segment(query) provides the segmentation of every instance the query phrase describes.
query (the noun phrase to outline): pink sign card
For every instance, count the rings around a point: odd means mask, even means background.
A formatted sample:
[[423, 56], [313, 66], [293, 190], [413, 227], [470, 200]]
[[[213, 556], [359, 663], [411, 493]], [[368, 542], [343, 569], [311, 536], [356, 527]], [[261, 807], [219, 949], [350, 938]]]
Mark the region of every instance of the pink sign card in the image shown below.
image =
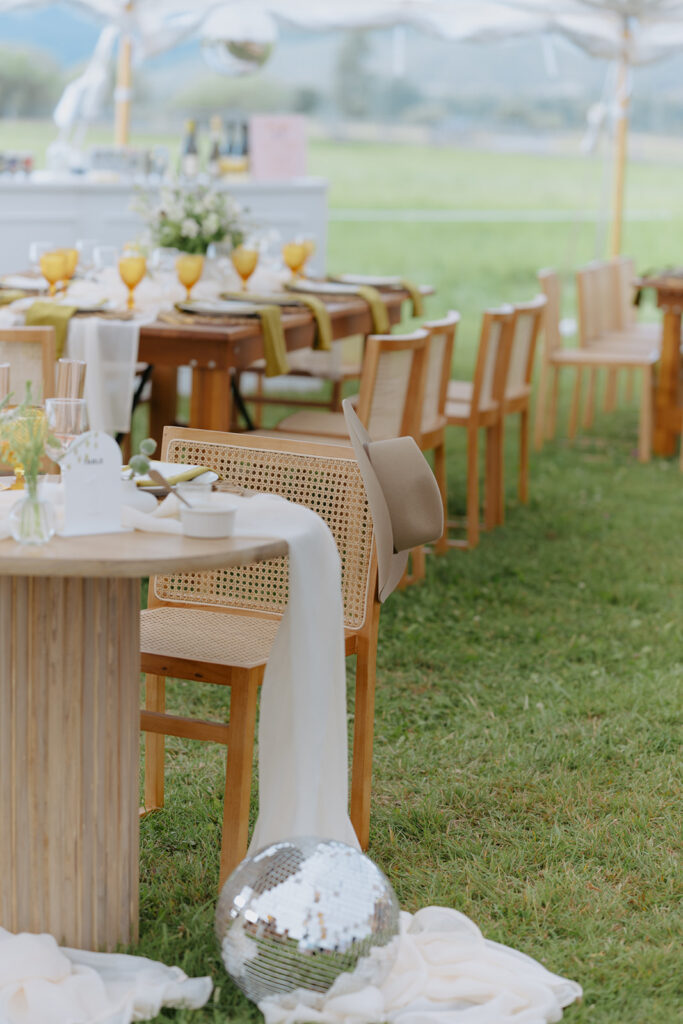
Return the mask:
[[307, 172], [307, 152], [306, 119], [300, 115], [255, 115], [250, 118], [250, 170], [252, 179], [262, 181], [284, 180], [305, 176]]

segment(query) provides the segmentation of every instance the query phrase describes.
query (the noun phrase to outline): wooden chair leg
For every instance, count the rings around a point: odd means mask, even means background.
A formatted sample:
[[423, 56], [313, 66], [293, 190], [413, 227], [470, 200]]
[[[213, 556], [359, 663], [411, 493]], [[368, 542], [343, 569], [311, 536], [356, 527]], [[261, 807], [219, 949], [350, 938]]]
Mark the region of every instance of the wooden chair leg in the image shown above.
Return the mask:
[[263, 419], [263, 404], [260, 400], [263, 396], [263, 375], [259, 372], [256, 376], [256, 381], [255, 396], [257, 400], [254, 404], [254, 411], [252, 415], [252, 420], [256, 428], [261, 428]]
[[436, 543], [434, 549], [437, 554], [445, 554], [448, 550], [447, 523], [448, 514], [447, 505], [446, 450], [445, 451], [445, 442], [435, 447], [434, 452], [434, 473], [441, 497], [444, 513], [444, 530], [442, 535]]
[[[144, 784], [144, 802], [145, 810], [151, 810], [158, 809], [164, 806], [164, 772], [165, 750], [165, 736], [161, 734], [146, 732], [145, 737]], [[147, 674], [145, 678], [145, 706], [147, 710], [157, 712], [164, 713], [166, 709], [166, 682], [165, 677], [151, 674]]]
[[540, 451], [543, 445], [544, 435], [546, 431], [547, 399], [549, 368], [548, 364], [544, 361], [541, 366], [537, 397], [536, 400], [534, 424], [534, 444], [535, 450]]
[[640, 462], [649, 462], [651, 458], [653, 434], [653, 380], [652, 367], [643, 367], [642, 373], [640, 415], [639, 425], [638, 456]]
[[597, 377], [598, 371], [595, 369], [590, 369], [588, 376], [588, 385], [584, 409], [583, 422], [584, 429], [588, 429], [593, 425], [594, 419], [596, 399]]
[[421, 546], [413, 549], [411, 553], [412, 567], [412, 582], [418, 582], [425, 579], [426, 575], [425, 547]]
[[549, 440], [555, 437], [557, 426], [557, 419], [559, 392], [559, 366], [553, 367], [553, 377], [551, 393], [551, 399], [546, 426], [546, 438]]
[[571, 440], [576, 436], [580, 407], [580, 402], [583, 372], [581, 367], [576, 367], [576, 374], [575, 382], [573, 390], [570, 410], [568, 430], [568, 436]]
[[497, 495], [496, 512], [496, 525], [503, 525], [505, 520], [505, 417], [502, 415], [498, 429], [498, 436], [496, 445], [497, 449], [496, 493]]
[[520, 411], [519, 461], [518, 490], [518, 498], [521, 504], [526, 504], [528, 501], [529, 457], [529, 410], [528, 406]]
[[368, 849], [369, 837], [374, 727], [377, 647], [380, 603], [374, 601], [367, 630], [360, 638], [357, 656], [355, 699], [350, 818], [362, 849]]
[[470, 548], [476, 547], [479, 541], [479, 483], [478, 476], [479, 472], [478, 457], [478, 427], [469, 427], [467, 442], [467, 501], [466, 505], [467, 525], [467, 543]]
[[625, 397], [627, 402], [632, 402], [635, 394], [635, 378], [636, 372], [633, 368], [626, 371], [626, 384]]
[[604, 399], [604, 408], [605, 412], [614, 412], [617, 402], [617, 370], [610, 369], [607, 373], [607, 376]]
[[499, 492], [500, 474], [500, 456], [499, 452], [500, 428], [497, 424], [486, 428], [485, 475], [484, 521], [486, 530], [490, 530], [496, 527], [498, 521], [500, 496]]
[[252, 772], [258, 689], [262, 674], [262, 668], [234, 670], [232, 677], [224, 811], [221, 849], [219, 885], [220, 889], [229, 875], [246, 855], [248, 835]]
[[343, 380], [340, 378], [333, 381], [332, 386], [332, 390], [330, 408], [332, 412], [340, 412], [342, 409], [342, 398]]

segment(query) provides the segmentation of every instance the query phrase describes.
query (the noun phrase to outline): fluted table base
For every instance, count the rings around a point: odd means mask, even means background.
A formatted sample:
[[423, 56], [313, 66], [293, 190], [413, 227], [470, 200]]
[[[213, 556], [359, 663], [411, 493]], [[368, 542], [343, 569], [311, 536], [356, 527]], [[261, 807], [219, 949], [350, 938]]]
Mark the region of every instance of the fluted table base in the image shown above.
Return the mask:
[[138, 892], [139, 609], [140, 579], [79, 578], [0, 576], [0, 925], [12, 931], [50, 932], [61, 944], [88, 949], [112, 950], [118, 943], [128, 944], [138, 937]]

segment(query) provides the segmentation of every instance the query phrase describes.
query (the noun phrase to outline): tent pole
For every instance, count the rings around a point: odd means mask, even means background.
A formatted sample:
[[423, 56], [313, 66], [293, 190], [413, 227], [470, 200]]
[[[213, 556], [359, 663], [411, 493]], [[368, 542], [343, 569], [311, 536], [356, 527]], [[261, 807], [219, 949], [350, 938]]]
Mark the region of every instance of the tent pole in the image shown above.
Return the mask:
[[[115, 145], [120, 146], [127, 146], [129, 142], [132, 75], [132, 41], [130, 33], [124, 30], [119, 41], [115, 95]], [[126, 6], [126, 14], [131, 13], [133, 6], [133, 0], [129, 0]]]
[[610, 257], [616, 257], [621, 253], [626, 166], [629, 119], [629, 62], [628, 57], [629, 33], [627, 22], [624, 27], [622, 55], [619, 66], [617, 86], [617, 121], [615, 145], [614, 187], [613, 196], [612, 221], [610, 243]]

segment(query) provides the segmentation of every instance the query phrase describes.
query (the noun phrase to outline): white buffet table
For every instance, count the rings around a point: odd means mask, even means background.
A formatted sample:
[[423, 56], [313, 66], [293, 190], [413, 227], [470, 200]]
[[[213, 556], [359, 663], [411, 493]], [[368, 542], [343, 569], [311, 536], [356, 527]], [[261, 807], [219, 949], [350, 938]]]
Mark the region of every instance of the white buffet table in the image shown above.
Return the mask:
[[[79, 174], [59, 178], [40, 170], [30, 177], [0, 178], [0, 274], [15, 271], [27, 261], [29, 244], [33, 241], [48, 240], [59, 246], [71, 246], [80, 238], [96, 239], [100, 244], [122, 245], [136, 238], [142, 230], [141, 220], [129, 207], [139, 185], [131, 181], [104, 183]], [[248, 212], [250, 222], [279, 230], [285, 239], [300, 233], [311, 235], [316, 240], [316, 251], [310, 266], [318, 273], [324, 273], [327, 225], [327, 183], [325, 179], [309, 177], [280, 182], [261, 182], [226, 178], [217, 187], [230, 193]], [[141, 182], [144, 190], [157, 191], [158, 184]]]

